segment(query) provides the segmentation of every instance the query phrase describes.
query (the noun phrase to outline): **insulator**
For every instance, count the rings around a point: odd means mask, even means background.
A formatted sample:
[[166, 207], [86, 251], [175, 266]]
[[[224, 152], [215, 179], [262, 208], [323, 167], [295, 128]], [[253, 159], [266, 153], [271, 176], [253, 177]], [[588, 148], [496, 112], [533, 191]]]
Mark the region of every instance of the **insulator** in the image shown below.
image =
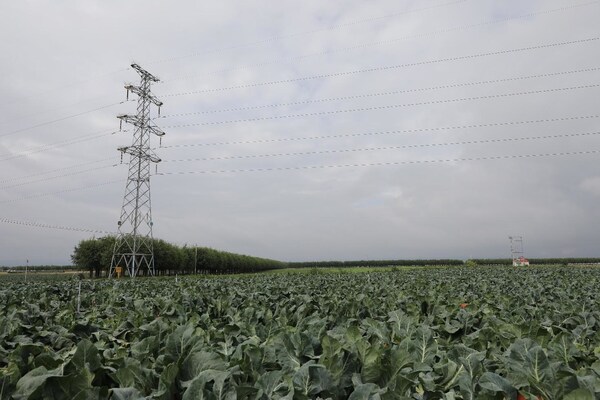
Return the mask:
[[160, 136], [159, 139], [159, 147], [162, 147], [162, 136]]
[[120, 129], [119, 129], [121, 132], [122, 128], [122, 124], [123, 120], [121, 118], [120, 123]]
[[159, 118], [161, 114], [160, 112], [161, 108], [162, 107], [158, 106], [158, 114]]
[[127, 94], [126, 99], [128, 102], [129, 98], [129, 89], [127, 89]]

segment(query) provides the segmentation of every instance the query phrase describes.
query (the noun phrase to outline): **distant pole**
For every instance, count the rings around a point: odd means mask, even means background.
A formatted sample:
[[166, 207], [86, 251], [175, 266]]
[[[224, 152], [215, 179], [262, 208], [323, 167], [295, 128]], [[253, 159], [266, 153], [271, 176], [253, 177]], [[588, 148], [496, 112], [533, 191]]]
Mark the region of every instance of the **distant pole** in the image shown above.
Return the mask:
[[27, 281], [28, 267], [29, 260], [27, 258], [26, 263], [25, 277], [25, 281]]
[[195, 249], [195, 263], [194, 274], [197, 274], [197, 257], [198, 249], [196, 244]]

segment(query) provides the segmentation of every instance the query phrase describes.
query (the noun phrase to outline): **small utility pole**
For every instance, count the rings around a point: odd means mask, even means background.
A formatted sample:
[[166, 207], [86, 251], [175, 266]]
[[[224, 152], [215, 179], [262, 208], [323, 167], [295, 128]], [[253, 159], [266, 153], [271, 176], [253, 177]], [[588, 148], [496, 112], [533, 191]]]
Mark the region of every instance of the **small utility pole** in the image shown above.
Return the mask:
[[195, 249], [195, 263], [194, 274], [197, 274], [197, 262], [198, 248], [196, 244]]
[[150, 133], [162, 137], [165, 133], [150, 122], [150, 104], [157, 106], [159, 116], [162, 103], [150, 92], [150, 84], [160, 80], [136, 64], [130, 65], [141, 77], [140, 86], [126, 85], [127, 97], [131, 91], [138, 96], [137, 115], [118, 115], [121, 123], [125, 122], [131, 124], [135, 127], [132, 145], [118, 148], [122, 157], [129, 154], [129, 171], [121, 213], [118, 223], [118, 233], [114, 247], [109, 276], [113, 276], [119, 266], [132, 278], [136, 276], [141, 268], [150, 275], [154, 275], [155, 271], [154, 261], [150, 189], [151, 163], [157, 163], [162, 160], [150, 149]]
[[29, 261], [30, 260], [26, 259], [26, 264], [25, 277], [25, 281], [27, 281], [28, 267]]

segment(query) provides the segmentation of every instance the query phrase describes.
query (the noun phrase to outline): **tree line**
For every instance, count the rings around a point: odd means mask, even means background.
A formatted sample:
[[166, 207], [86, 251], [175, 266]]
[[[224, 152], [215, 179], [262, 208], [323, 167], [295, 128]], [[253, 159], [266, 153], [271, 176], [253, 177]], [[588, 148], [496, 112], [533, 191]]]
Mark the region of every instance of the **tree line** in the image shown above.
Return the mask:
[[[527, 258], [531, 265], [553, 265], [576, 264], [600, 264], [600, 258], [586, 257], [588, 258]], [[499, 259], [474, 259], [470, 261], [472, 261], [479, 265], [512, 265], [512, 258], [501, 258]]]
[[[458, 266], [485, 265], [511, 265], [513, 261], [509, 258], [493, 259], [474, 259], [465, 261], [456, 259], [370, 260], [342, 261], [290, 262], [285, 262], [216, 250], [208, 247], [180, 246], [172, 244], [160, 239], [153, 239], [155, 270], [158, 275], [191, 274], [210, 274], [249, 273], [284, 268], [324, 268], [369, 267], [428, 266]], [[76, 268], [89, 271], [91, 276], [101, 277], [107, 275], [110, 267], [115, 241], [115, 236], [102, 237], [83, 240], [75, 247], [71, 257], [73, 263]], [[531, 265], [600, 264], [600, 258], [529, 258]]]
[[380, 267], [415, 266], [462, 266], [465, 262], [462, 260], [450, 259], [418, 259], [408, 260], [367, 260], [345, 261], [328, 261], [306, 262], [292, 262], [288, 263], [288, 268], [333, 268], [356, 267]]
[[[211, 248], [203, 247], [178, 246], [160, 239], [153, 239], [154, 262], [156, 275], [193, 274], [191, 273], [204, 274], [248, 273], [287, 267], [287, 264], [279, 261], [215, 250]], [[105, 237], [82, 240], [76, 245], [71, 256], [72, 262], [78, 267], [89, 271], [91, 276], [101, 277], [107, 275], [111, 264], [115, 240], [115, 236], [105, 236]]]

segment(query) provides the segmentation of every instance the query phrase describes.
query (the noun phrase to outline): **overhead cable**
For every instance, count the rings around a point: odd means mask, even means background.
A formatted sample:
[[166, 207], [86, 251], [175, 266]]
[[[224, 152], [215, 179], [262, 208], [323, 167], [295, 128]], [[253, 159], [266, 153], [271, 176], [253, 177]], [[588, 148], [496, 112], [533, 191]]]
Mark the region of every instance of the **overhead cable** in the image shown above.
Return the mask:
[[453, 32], [466, 30], [510, 21], [555, 13], [600, 3], [600, 0], [596, 0], [547, 10], [495, 19], [473, 24], [464, 25], [427, 32], [408, 35], [397, 38], [359, 44], [351, 46], [328, 50], [291, 57], [283, 57], [257, 63], [245, 65], [237, 67], [221, 69], [208, 72], [174, 77], [162, 82], [167, 83], [178, 80], [194, 78], [200, 76], [209, 76], [225, 72], [237, 71], [285, 62], [296, 62], [308, 58], [350, 51], [357, 50], [380, 45], [384, 45], [396, 43], [412, 39], [425, 38]]
[[370, 111], [385, 110], [425, 105], [444, 104], [469, 101], [504, 98], [545, 93], [560, 92], [583, 89], [595, 88], [600, 86], [600, 84], [590, 84], [577, 86], [526, 91], [505, 93], [489, 95], [447, 99], [408, 103], [354, 108], [291, 114], [238, 119], [234, 120], [216, 121], [171, 125], [165, 126], [165, 128], [178, 128], [198, 126], [208, 126], [237, 123], [241, 123], [263, 121], [320, 116]]
[[127, 102], [127, 100], [99, 107], [89, 110], [56, 119], [40, 123], [27, 127], [1, 134], [0, 133], [0, 137], [3, 137], [11, 135], [44, 126], [76, 117], [87, 114], [114, 106], [123, 104]]
[[44, 182], [51, 180], [78, 175], [89, 172], [93, 172], [104, 169], [111, 168], [115, 167], [119, 165], [118, 163], [115, 164], [107, 165], [93, 168], [84, 170], [76, 171], [65, 174], [49, 177], [42, 178], [14, 184], [7, 185], [0, 187], [0, 189], [7, 189], [12, 188], [19, 187], [35, 183]]
[[474, 161], [517, 159], [522, 158], [553, 157], [582, 155], [599, 154], [600, 150], [589, 150], [585, 151], [563, 152], [548, 153], [526, 154], [491, 156], [470, 157], [447, 159], [439, 159], [400, 161], [349, 164], [327, 165], [296, 166], [288, 167], [277, 167], [259, 168], [237, 169], [209, 170], [188, 171], [166, 172], [157, 173], [156, 175], [179, 175], [200, 174], [204, 175], [211, 174], [236, 173], [263, 172], [291, 171], [300, 170], [334, 169], [364, 167], [391, 166], [420, 164], [422, 165], [461, 162]]
[[112, 130], [104, 130], [99, 132], [84, 136], [54, 143], [46, 144], [45, 145], [32, 147], [26, 150], [16, 153], [6, 153], [0, 156], [0, 162], [22, 157], [33, 154], [51, 150], [58, 148], [67, 146], [79, 143], [93, 140], [114, 134], [120, 132]]
[[490, 139], [461, 141], [453, 142], [431, 143], [401, 145], [395, 146], [384, 146], [363, 148], [343, 149], [336, 149], [311, 151], [263, 154], [214, 157], [165, 160], [162, 162], [180, 162], [203, 161], [215, 161], [263, 158], [293, 156], [299, 156], [323, 154], [336, 154], [345, 153], [368, 152], [386, 150], [396, 150], [418, 148], [425, 148], [479, 144], [492, 144], [525, 141], [532, 141], [563, 138], [580, 137], [589, 137], [600, 134], [600, 130], [595, 132], [577, 133], [535, 136], [523, 137], [498, 138]]
[[203, 115], [217, 113], [257, 110], [261, 109], [282, 107], [311, 104], [329, 102], [351, 100], [410, 93], [414, 93], [454, 88], [467, 87], [490, 84], [508, 82], [575, 74], [589, 72], [599, 71], [600, 67], [590, 67], [581, 69], [546, 73], [532, 75], [493, 79], [471, 82], [467, 82], [450, 84], [419, 88], [396, 90], [382, 92], [368, 93], [317, 99], [309, 99], [284, 103], [280, 103], [266, 104], [254, 106], [238, 107], [173, 114], [162, 115], [160, 119], [194, 115]]
[[123, 69], [115, 70], [110, 72], [101, 74], [95, 77], [91, 77], [87, 79], [66, 84], [41, 92], [36, 93], [19, 99], [14, 101], [10, 101], [5, 103], [0, 104], [0, 109], [3, 109], [7, 106], [11, 104], [17, 103], [30, 98], [43, 96], [47, 94], [55, 92], [55, 91], [67, 88], [74, 87], [111, 75], [129, 70], [130, 68]]
[[600, 115], [585, 115], [583, 116], [572, 116], [540, 119], [528, 120], [495, 122], [476, 124], [459, 125], [451, 126], [389, 130], [366, 132], [341, 134], [295, 137], [291, 137], [264, 139], [244, 140], [217, 142], [178, 144], [176, 145], [163, 146], [162, 149], [173, 148], [198, 147], [229, 145], [238, 145], [268, 143], [287, 142], [310, 140], [318, 140], [381, 135], [422, 133], [431, 132], [433, 133], [454, 130], [461, 130], [493, 127], [508, 126], [513, 126], [544, 123], [594, 119], [600, 118]]
[[315, 75], [271, 81], [250, 83], [225, 87], [182, 92], [167, 94], [162, 94], [161, 97], [170, 97], [206, 93], [211, 93], [239, 89], [291, 83], [320, 79], [331, 78], [366, 73], [384, 71], [423, 65], [431, 65], [446, 62], [458, 61], [500, 55], [524, 52], [534, 50], [559, 47], [568, 45], [589, 43], [600, 39], [600, 37], [592, 37], [590, 38], [544, 44], [512, 49], [499, 50], [491, 52], [478, 53], [467, 55], [427, 60], [401, 64], [376, 67]]
[[22, 180], [40, 176], [47, 175], [57, 172], [68, 170], [72, 170], [72, 169], [84, 166], [95, 164], [106, 161], [110, 160], [114, 160], [114, 157], [110, 157], [102, 159], [78, 164], [77, 164], [59, 168], [36, 173], [24, 176], [14, 177], [8, 179], [0, 180], [0, 184]]
[[288, 38], [303, 36], [321, 32], [334, 30], [347, 27], [394, 17], [433, 9], [457, 4], [465, 2], [469, 0], [456, 0], [447, 2], [410, 10], [405, 10], [378, 16], [366, 18], [307, 31], [303, 31], [272, 36], [267, 38], [245, 43], [197, 52], [186, 55], [157, 60], [148, 62], [151, 64], [155, 64], [169, 62], [199, 56], [205, 56], [211, 54], [248, 47], [257, 46], [277, 41]]
[[[182, 56], [171, 57], [169, 58], [150, 61], [149, 64], [155, 64], [169, 62], [192, 57], [231, 50], [264, 44], [288, 38], [312, 34], [324, 31], [328, 31], [350, 26], [376, 21], [401, 15], [414, 13], [466, 2], [467, 0], [454, 0], [452, 1], [411, 10], [404, 10], [374, 17], [366, 18], [349, 22], [311, 30], [273, 36], [265, 39], [220, 48], [211, 50], [207, 50]], [[62, 85], [49, 90], [31, 95], [16, 101], [8, 102], [0, 104], [0, 110], [11, 104], [36, 96], [39, 96], [54, 92], [61, 89], [78, 86], [94, 80], [118, 73], [130, 71], [131, 67], [116, 70], [83, 80]]]
[[29, 119], [32, 117], [50, 113], [58, 110], [67, 109], [73, 108], [73, 106], [79, 106], [84, 103], [94, 102], [99, 100], [103, 100], [114, 99], [114, 95], [103, 95], [95, 97], [89, 98], [83, 100], [79, 100], [70, 103], [57, 105], [58, 104], [53, 104], [53, 107], [49, 108], [45, 108], [41, 111], [36, 111], [31, 113], [25, 114], [20, 115], [8, 120], [0, 121], [0, 125], [6, 125], [25, 119]]
[[57, 195], [77, 191], [91, 189], [108, 185], [125, 182], [124, 178], [123, 179], [115, 180], [101, 183], [99, 184], [89, 185], [57, 191], [41, 193], [10, 199], [0, 201], [0, 204], [12, 203], [24, 200], [36, 199], [38, 198]]
[[26, 221], [4, 218], [0, 217], [0, 222], [10, 224], [20, 225], [29, 227], [51, 229], [62, 230], [79, 232], [83, 232], [105, 234], [111, 235], [115, 233], [108, 231], [93, 229], [83, 228], [48, 224], [36, 222]]

